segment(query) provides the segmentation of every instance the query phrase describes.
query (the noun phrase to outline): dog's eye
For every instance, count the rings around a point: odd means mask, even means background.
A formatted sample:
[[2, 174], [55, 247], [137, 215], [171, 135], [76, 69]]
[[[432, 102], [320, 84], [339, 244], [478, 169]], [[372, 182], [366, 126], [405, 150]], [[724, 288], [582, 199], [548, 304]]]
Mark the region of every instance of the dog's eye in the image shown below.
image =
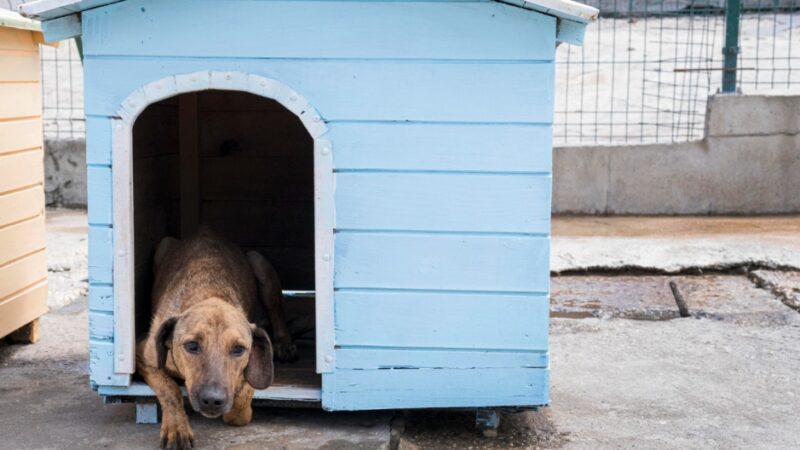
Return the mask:
[[184, 344], [184, 346], [185, 350], [190, 353], [198, 353], [200, 348], [199, 343], [196, 341], [191, 341]]
[[234, 347], [233, 347], [230, 353], [233, 356], [237, 357], [241, 356], [245, 353], [246, 349], [244, 346], [238, 345]]

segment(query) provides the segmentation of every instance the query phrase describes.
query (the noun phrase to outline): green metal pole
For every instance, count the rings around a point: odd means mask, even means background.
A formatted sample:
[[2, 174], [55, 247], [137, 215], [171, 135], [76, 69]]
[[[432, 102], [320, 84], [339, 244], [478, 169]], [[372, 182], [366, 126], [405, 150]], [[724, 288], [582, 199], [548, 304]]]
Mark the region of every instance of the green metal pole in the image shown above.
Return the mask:
[[725, 47], [723, 48], [724, 64], [722, 82], [722, 91], [725, 93], [736, 93], [737, 69], [737, 63], [739, 51], [739, 30], [741, 10], [741, 0], [727, 0], [726, 5]]

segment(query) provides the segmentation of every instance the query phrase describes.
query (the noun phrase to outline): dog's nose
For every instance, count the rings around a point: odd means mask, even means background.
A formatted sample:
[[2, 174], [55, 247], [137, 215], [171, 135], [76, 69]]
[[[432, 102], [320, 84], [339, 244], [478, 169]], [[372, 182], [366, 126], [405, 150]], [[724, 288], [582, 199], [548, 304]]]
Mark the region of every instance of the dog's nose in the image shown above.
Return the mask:
[[226, 399], [224, 391], [221, 387], [214, 385], [204, 388], [199, 397], [200, 402], [203, 408], [218, 408], [224, 405]]

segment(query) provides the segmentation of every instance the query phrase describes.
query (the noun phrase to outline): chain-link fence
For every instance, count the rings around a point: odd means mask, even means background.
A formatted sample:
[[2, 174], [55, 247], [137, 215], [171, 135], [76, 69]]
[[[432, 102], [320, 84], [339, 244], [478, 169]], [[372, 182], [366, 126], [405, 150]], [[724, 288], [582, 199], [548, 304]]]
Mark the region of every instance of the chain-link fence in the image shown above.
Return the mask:
[[[557, 53], [557, 81], [554, 138], [557, 145], [629, 144], [683, 142], [703, 138], [707, 97], [721, 89], [724, 69], [723, 53], [726, 29], [726, 0], [585, 0], [601, 10], [600, 20], [588, 27], [585, 45], [581, 47], [561, 45]], [[744, 92], [769, 89], [790, 89], [800, 94], [800, 0], [728, 0], [741, 2], [738, 63], [736, 83]], [[44, 47], [42, 57], [45, 131], [48, 138], [74, 138], [84, 136], [82, 65], [75, 43], [69, 40], [56, 49]]]
[[83, 70], [80, 55], [74, 40], [62, 41], [58, 47], [42, 46], [41, 51], [42, 84], [43, 96], [43, 121], [45, 137], [49, 139], [71, 139], [85, 137], [85, 122], [83, 106]]
[[683, 142], [703, 138], [707, 98], [722, 88], [722, 75], [727, 69], [736, 75], [737, 86], [744, 92], [769, 89], [789, 89], [800, 92], [800, 0], [733, 0], [740, 7], [738, 68], [725, 68], [723, 50], [726, 46], [726, 10], [729, 5], [723, 0], [585, 0], [601, 10], [600, 20], [588, 27], [584, 47], [560, 46], [557, 55], [557, 82], [554, 136], [557, 145], [633, 144]]

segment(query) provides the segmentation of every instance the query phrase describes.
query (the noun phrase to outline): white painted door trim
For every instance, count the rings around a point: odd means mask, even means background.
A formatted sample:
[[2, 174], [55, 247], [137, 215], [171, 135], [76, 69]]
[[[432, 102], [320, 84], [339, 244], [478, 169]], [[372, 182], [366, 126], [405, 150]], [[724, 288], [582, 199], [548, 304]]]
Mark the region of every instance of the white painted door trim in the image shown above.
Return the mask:
[[118, 375], [135, 373], [134, 236], [132, 134], [135, 121], [145, 108], [151, 104], [179, 94], [213, 89], [247, 92], [277, 101], [298, 117], [314, 140], [315, 247], [316, 335], [317, 373], [330, 373], [335, 366], [333, 300], [333, 244], [335, 223], [332, 142], [320, 138], [329, 131], [319, 113], [299, 94], [279, 81], [255, 75], [239, 72], [202, 71], [195, 73], [171, 76], [152, 82], [132, 92], [122, 103], [112, 123], [113, 236], [114, 350], [114, 370]]

